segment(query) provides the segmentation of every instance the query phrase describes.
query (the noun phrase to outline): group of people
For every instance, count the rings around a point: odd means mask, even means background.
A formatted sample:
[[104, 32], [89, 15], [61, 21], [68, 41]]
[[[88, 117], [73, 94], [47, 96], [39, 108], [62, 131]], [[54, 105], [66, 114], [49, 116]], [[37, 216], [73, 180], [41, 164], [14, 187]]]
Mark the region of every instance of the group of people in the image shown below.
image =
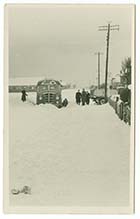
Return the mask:
[[77, 91], [75, 95], [76, 102], [79, 106], [81, 103], [84, 107], [85, 104], [89, 105], [90, 101], [90, 94], [87, 90], [86, 92], [84, 88], [81, 93], [80, 90]]
[[[79, 106], [80, 104], [84, 105], [86, 104], [89, 105], [90, 101], [90, 94], [87, 90], [86, 92], [84, 88], [81, 93], [80, 90], [77, 91], [75, 95], [76, 102]], [[28, 95], [25, 90], [22, 90], [22, 94], [21, 99], [24, 103], [26, 100], [26, 98]], [[66, 107], [68, 104], [68, 100], [65, 98], [62, 103], [62, 106]]]

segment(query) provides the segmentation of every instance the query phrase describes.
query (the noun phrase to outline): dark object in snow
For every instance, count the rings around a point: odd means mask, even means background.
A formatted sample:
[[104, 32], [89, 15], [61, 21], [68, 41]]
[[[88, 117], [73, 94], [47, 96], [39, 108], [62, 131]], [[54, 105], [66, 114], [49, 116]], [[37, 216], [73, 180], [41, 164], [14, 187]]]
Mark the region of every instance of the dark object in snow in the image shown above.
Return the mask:
[[61, 109], [62, 108], [62, 104], [58, 104], [57, 107], [59, 109]]
[[98, 89], [95, 87], [92, 88], [91, 86], [90, 93], [90, 99], [92, 99], [94, 103], [98, 104], [96, 105], [101, 105], [106, 103], [107, 101], [105, 99], [104, 89]]
[[106, 103], [104, 96], [93, 96], [92, 99], [97, 105], [101, 105]]
[[68, 105], [68, 100], [65, 98], [62, 103], [62, 106], [65, 107]]
[[20, 193], [20, 190], [14, 189], [12, 189], [11, 192], [13, 195], [16, 195]]
[[11, 192], [13, 195], [16, 195], [20, 193], [29, 194], [31, 194], [31, 188], [29, 186], [25, 186], [20, 190], [16, 189], [12, 189]]
[[26, 100], [26, 96], [28, 96], [28, 95], [25, 90], [22, 90], [22, 95], [21, 99], [24, 103]]
[[28, 186], [24, 186], [22, 190], [21, 189], [21, 193], [27, 194], [31, 194], [31, 188]]

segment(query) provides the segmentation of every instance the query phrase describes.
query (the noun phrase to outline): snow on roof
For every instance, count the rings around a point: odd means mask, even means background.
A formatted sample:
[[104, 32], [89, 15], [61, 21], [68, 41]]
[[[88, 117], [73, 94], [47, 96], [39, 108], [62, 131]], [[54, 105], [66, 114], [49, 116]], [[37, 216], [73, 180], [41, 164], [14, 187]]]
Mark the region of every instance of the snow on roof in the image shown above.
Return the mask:
[[67, 84], [67, 83], [61, 80], [58, 81], [60, 82], [62, 86], [66, 86]]

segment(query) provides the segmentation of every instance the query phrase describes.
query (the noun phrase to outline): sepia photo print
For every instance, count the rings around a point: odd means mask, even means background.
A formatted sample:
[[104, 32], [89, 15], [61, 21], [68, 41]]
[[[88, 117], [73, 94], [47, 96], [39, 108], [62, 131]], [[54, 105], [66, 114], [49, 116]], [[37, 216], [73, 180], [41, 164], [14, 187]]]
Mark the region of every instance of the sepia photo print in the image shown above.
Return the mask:
[[135, 66], [134, 47], [135, 25], [135, 6], [130, 4], [105, 4], [5, 4], [5, 65], [4, 80], [5, 94], [4, 98], [5, 110], [4, 145], [4, 212], [9, 213], [82, 213], [111, 214], [130, 214], [134, 212], [134, 110]]

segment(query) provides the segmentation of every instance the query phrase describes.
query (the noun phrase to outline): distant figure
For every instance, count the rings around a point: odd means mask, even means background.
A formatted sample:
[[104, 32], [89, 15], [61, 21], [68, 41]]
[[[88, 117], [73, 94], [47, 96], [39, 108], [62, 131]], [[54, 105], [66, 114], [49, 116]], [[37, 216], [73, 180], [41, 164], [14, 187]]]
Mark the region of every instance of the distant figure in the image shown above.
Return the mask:
[[81, 94], [79, 89], [76, 93], [75, 98], [76, 98], [76, 102], [79, 106], [80, 105], [81, 99]]
[[82, 96], [82, 105], [85, 105], [86, 101], [86, 92], [84, 88], [82, 91], [81, 98]]
[[115, 111], [117, 114], [118, 107], [117, 109], [119, 99], [118, 95], [116, 98], [115, 107]]
[[68, 100], [65, 98], [62, 103], [62, 106], [65, 107], [68, 105]]
[[89, 105], [90, 101], [90, 94], [87, 90], [86, 95], [86, 104]]
[[24, 103], [26, 100], [26, 96], [28, 96], [28, 95], [25, 90], [22, 90], [22, 95], [21, 99]]

